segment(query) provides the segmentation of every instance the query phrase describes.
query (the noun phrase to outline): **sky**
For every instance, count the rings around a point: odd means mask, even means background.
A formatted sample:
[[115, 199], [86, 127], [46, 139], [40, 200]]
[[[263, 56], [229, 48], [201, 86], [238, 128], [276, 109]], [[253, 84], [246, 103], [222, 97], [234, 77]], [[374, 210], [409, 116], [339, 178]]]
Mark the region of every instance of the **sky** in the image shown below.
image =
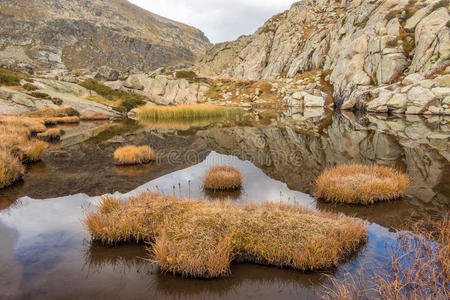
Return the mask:
[[131, 2], [147, 10], [170, 19], [177, 21], [196, 27], [204, 32], [211, 42], [215, 43], [234, 40], [244, 34], [252, 34], [272, 16], [290, 8], [290, 5], [299, 0], [128, 0]]

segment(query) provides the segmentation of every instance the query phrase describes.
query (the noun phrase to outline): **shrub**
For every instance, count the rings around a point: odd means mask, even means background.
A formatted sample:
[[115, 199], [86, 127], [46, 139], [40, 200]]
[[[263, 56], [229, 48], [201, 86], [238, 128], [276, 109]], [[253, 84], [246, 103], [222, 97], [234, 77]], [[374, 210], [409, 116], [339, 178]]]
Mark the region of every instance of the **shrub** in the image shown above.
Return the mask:
[[110, 120], [110, 116], [104, 113], [98, 112], [96, 113], [94, 113], [81, 116], [80, 119], [83, 121], [93, 121], [106, 120]]
[[52, 98], [48, 95], [48, 94], [40, 92], [32, 92], [30, 95], [33, 97], [42, 99], [46, 99], [48, 100]]
[[22, 179], [24, 173], [24, 169], [22, 165], [17, 158], [11, 155], [8, 150], [0, 148], [0, 190], [11, 185]]
[[30, 83], [25, 83], [23, 86], [24, 89], [30, 91], [34, 91], [38, 89], [39, 88], [34, 85]]
[[56, 142], [60, 141], [61, 136], [65, 133], [64, 132], [62, 129], [56, 128], [51, 128], [42, 133], [37, 134], [37, 137], [42, 140], [49, 142]]
[[30, 112], [26, 114], [27, 117], [36, 118], [60, 118], [70, 116], [68, 117], [75, 116], [79, 116], [79, 112], [72, 108], [71, 107], [67, 108], [58, 108], [56, 109], [47, 107], [47, 108], [41, 110], [35, 111]]
[[316, 181], [316, 196], [321, 200], [328, 202], [369, 205], [376, 202], [392, 200], [403, 196], [409, 183], [407, 176], [398, 172], [391, 168], [383, 166], [343, 165], [324, 171]]
[[127, 146], [121, 147], [114, 152], [114, 163], [117, 165], [130, 165], [145, 164], [155, 160], [156, 159], [156, 155], [153, 149], [148, 146], [143, 146], [139, 147], [131, 145]]
[[175, 73], [175, 77], [178, 79], [191, 79], [199, 77], [197, 75], [194, 71], [190, 71], [182, 70], [183, 71], [178, 71]]
[[201, 104], [196, 105], [163, 106], [149, 106], [141, 107], [138, 112], [138, 119], [151, 121], [166, 120], [194, 119], [217, 118], [221, 118], [230, 117], [243, 114], [240, 109], [230, 109], [225, 107], [213, 105]]
[[79, 84], [89, 90], [95, 91], [99, 95], [113, 101], [117, 101], [118, 105], [115, 107], [120, 111], [128, 111], [140, 105], [145, 104], [145, 97], [137, 95], [122, 91], [117, 91], [109, 87], [99, 83], [93, 79], [89, 79]]
[[240, 188], [242, 184], [242, 176], [240, 172], [237, 168], [229, 166], [215, 166], [210, 168], [207, 173], [204, 179], [203, 185], [205, 190], [219, 191], [230, 190], [236, 190]]
[[229, 202], [215, 202], [181, 199], [154, 193], [147, 192], [132, 197], [126, 202], [112, 201], [108, 199], [105, 204], [101, 203], [99, 212], [87, 212], [84, 222], [94, 241], [100, 241], [107, 245], [135, 241], [152, 243], [148, 250], [152, 260], [158, 263], [162, 272], [197, 278], [216, 278], [230, 275], [230, 264], [234, 261], [256, 263], [266, 265], [296, 269], [302, 271], [324, 270], [336, 267], [340, 261], [357, 250], [367, 238], [365, 225], [347, 217], [314, 211], [298, 206], [282, 204], [266, 204], [238, 206]]

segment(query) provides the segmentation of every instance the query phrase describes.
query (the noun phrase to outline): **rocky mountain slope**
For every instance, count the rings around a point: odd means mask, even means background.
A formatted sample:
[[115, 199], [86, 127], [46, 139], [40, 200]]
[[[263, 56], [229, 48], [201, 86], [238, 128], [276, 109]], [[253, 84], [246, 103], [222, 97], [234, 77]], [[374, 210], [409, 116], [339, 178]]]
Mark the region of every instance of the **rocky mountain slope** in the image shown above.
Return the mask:
[[[198, 66], [198, 70], [202, 75], [254, 79], [274, 79], [286, 77], [293, 77], [302, 72], [320, 69], [331, 72], [327, 79], [333, 85], [335, 102], [339, 108], [344, 102], [344, 108], [352, 108], [380, 95], [379, 91], [374, 93], [364, 93], [371, 89], [401, 82], [405, 75], [420, 73], [414, 83], [443, 72], [450, 62], [450, 21], [448, 0], [303, 0], [292, 5], [291, 9], [271, 18], [254, 35], [241, 37], [236, 41], [219, 44], [209, 50]], [[429, 91], [421, 91], [428, 99], [437, 100]], [[415, 113], [424, 113], [424, 108], [430, 103], [426, 103], [418, 109], [414, 109]], [[383, 104], [377, 111], [386, 111], [390, 108]], [[438, 110], [446, 110], [442, 103], [443, 99], [437, 99], [441, 102]], [[396, 92], [398, 85], [391, 89]], [[403, 113], [407, 108], [402, 106]]]
[[156, 15], [142, 9], [124, 0], [1, 0], [0, 5], [0, 62], [7, 66], [21, 64], [50, 69], [74, 69], [107, 66], [120, 70], [135, 69], [149, 71], [165, 65], [192, 62], [202, 55], [211, 44], [202, 32], [197, 29]]

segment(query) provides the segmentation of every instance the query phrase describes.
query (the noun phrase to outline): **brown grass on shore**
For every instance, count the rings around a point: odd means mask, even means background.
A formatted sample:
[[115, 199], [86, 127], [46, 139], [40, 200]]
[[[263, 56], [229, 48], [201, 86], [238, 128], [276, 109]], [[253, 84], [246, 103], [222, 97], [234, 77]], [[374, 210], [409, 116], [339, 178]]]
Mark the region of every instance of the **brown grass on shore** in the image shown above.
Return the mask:
[[35, 118], [57, 118], [66, 117], [79, 116], [79, 113], [74, 109], [70, 107], [56, 108], [50, 108], [46, 107], [45, 109], [30, 112], [25, 115], [26, 117]]
[[96, 113], [94, 113], [81, 116], [80, 119], [83, 121], [95, 121], [110, 120], [110, 116], [104, 113], [98, 112]]
[[65, 133], [64, 132], [62, 129], [58, 128], [49, 128], [51, 129], [47, 129], [45, 132], [37, 134], [37, 138], [47, 142], [56, 142], [60, 141], [61, 136]]
[[412, 225], [411, 231], [400, 231], [397, 241], [387, 245], [389, 253], [388, 263], [374, 270], [374, 274], [370, 277], [364, 276], [368, 270], [360, 269], [358, 278], [348, 272], [342, 280], [330, 277], [331, 286], [325, 286], [324, 299], [434, 299], [449, 299], [450, 293], [450, 215], [448, 211], [443, 217], [437, 220], [429, 220]]
[[238, 109], [233, 109], [221, 106], [206, 104], [197, 104], [193, 105], [164, 106], [144, 106], [139, 108], [138, 115], [138, 120], [147, 121], [176, 120], [196, 120], [208, 118], [222, 118], [239, 116], [243, 114], [242, 110]]
[[237, 168], [230, 166], [214, 166], [208, 170], [205, 176], [203, 184], [205, 190], [220, 191], [233, 190], [237, 190], [241, 187], [243, 178], [241, 172]]
[[12, 185], [21, 179], [24, 173], [24, 168], [17, 158], [12, 155], [9, 151], [3, 148], [0, 148], [0, 189], [7, 187]]
[[156, 158], [156, 153], [151, 147], [147, 146], [143, 146], [137, 147], [139, 146], [127, 145], [129, 146], [124, 146], [117, 149], [114, 153], [114, 163], [117, 165], [132, 165], [145, 164], [155, 160]]
[[323, 201], [339, 203], [369, 205], [377, 202], [393, 200], [404, 196], [406, 188], [409, 184], [409, 180], [407, 176], [389, 167], [373, 165], [374, 166], [354, 165], [343, 165], [324, 171], [316, 181], [316, 197]]
[[46, 129], [42, 121], [24, 117], [10, 116], [0, 116], [0, 148], [6, 149], [13, 155], [24, 163], [31, 163], [39, 160], [47, 145], [46, 143], [33, 139], [32, 136], [39, 132], [43, 132]]
[[110, 245], [126, 242], [149, 242], [153, 245], [148, 249], [152, 260], [158, 263], [163, 272], [198, 278], [216, 278], [230, 275], [230, 262], [247, 262], [273, 266], [291, 268], [303, 271], [309, 271], [335, 268], [340, 261], [356, 251], [367, 238], [365, 225], [347, 217], [310, 210], [297, 206], [271, 203], [240, 206], [228, 202], [215, 202], [180, 199], [155, 193], [146, 192], [130, 198], [126, 203], [110, 197], [102, 199], [98, 212], [87, 212], [84, 223], [94, 240]]
[[68, 124], [76, 124], [80, 123], [80, 118], [76, 116], [72, 116], [70, 117], [59, 117], [45, 118], [43, 119], [46, 126], [47, 125]]

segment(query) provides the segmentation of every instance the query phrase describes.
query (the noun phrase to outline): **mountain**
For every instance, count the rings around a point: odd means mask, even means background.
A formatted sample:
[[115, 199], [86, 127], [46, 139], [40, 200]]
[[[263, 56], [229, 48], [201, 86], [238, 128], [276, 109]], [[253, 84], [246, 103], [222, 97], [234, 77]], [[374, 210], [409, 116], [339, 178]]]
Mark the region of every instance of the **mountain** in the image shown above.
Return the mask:
[[[242, 36], [238, 40], [219, 44], [209, 50], [198, 65], [199, 72], [203, 75], [251, 79], [265, 79], [290, 78], [307, 71], [322, 69], [331, 73], [328, 78], [334, 89], [335, 103], [339, 106], [367, 86], [380, 86], [397, 82], [405, 76], [414, 73], [422, 73], [426, 77], [443, 71], [450, 64], [450, 33], [449, 0], [443, 0], [320, 0], [303, 0], [292, 5], [290, 9], [271, 18], [251, 36]], [[354, 106], [357, 100], [353, 100], [346, 107]]]
[[120, 70], [125, 70], [133, 68], [143, 71], [153, 70], [159, 67], [192, 62], [204, 54], [205, 50], [211, 46], [210, 42], [200, 30], [187, 25], [170, 20], [149, 12], [134, 5], [125, 0], [1, 0], [0, 5], [0, 61], [7, 64], [29, 64], [38, 68], [53, 69], [74, 69], [107, 66]]

